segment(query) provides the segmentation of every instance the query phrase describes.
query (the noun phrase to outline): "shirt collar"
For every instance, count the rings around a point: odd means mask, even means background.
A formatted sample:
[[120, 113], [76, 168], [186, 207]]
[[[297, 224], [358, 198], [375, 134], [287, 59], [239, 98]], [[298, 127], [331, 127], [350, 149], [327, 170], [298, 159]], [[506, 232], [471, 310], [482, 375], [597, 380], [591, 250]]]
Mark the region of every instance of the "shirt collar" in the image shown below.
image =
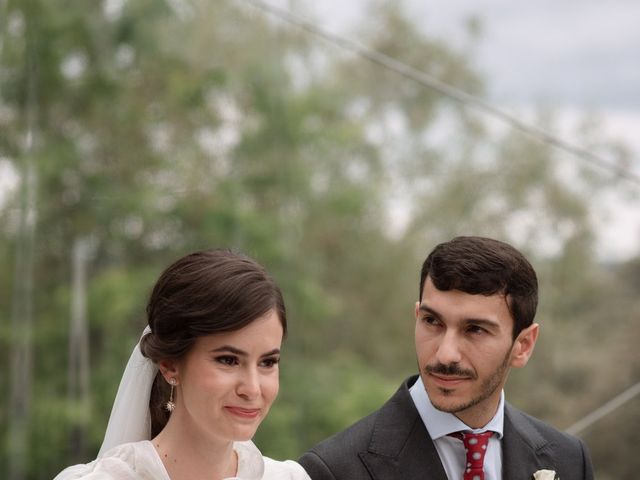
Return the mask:
[[430, 435], [433, 440], [443, 437], [451, 433], [469, 429], [475, 433], [483, 432], [488, 430], [496, 432], [501, 440], [503, 435], [504, 413], [504, 391], [501, 391], [500, 400], [497, 411], [493, 418], [482, 428], [478, 429], [472, 429], [454, 415], [449, 413], [438, 410], [432, 405], [420, 376], [418, 378], [414, 384], [409, 390], [414, 403]]

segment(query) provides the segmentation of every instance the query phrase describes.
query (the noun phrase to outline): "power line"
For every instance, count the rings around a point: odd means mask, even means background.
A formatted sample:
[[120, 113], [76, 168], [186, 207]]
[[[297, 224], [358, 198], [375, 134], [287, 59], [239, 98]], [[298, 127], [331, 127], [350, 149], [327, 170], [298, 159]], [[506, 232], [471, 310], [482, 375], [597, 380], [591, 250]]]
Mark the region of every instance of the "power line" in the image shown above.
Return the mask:
[[577, 435], [605, 416], [609, 414], [624, 404], [640, 394], [640, 381], [592, 412], [585, 416], [580, 420], [569, 427], [565, 431], [573, 435]]
[[[501, 120], [517, 130], [604, 169], [614, 171], [619, 175], [640, 185], [640, 176], [630, 171], [624, 173], [614, 165], [584, 148], [565, 141], [537, 126], [526, 123], [482, 99], [450, 85], [426, 73], [385, 54], [364, 47], [350, 40], [322, 29], [311, 23], [301, 19], [287, 10], [271, 5], [259, 0], [243, 0], [261, 10], [308, 32], [374, 63], [441, 93], [463, 104], [475, 107]], [[640, 394], [640, 381], [566, 429], [567, 433], [576, 435]]]
[[606, 170], [612, 171], [616, 174], [640, 185], [640, 176], [629, 170], [623, 171], [608, 161], [586, 149], [563, 140], [541, 128], [527, 123], [480, 98], [439, 80], [432, 76], [383, 53], [369, 49], [348, 39], [320, 28], [312, 23], [298, 17], [287, 10], [259, 0], [242, 0], [264, 12], [319, 37], [340, 48], [352, 52], [365, 59], [405, 77], [415, 81], [463, 104], [472, 106], [499, 119], [514, 128], [536, 139], [551, 145]]

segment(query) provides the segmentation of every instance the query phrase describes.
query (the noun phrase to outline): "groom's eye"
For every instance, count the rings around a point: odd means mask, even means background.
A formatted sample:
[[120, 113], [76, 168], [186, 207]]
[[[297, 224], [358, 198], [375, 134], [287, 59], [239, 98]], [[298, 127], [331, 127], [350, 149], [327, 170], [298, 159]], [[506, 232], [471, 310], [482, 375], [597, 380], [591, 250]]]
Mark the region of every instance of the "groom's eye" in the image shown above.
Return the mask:
[[481, 333], [485, 333], [486, 331], [485, 329], [479, 326], [475, 325], [470, 325], [467, 330], [471, 333], [477, 334]]
[[439, 321], [435, 316], [431, 315], [425, 315], [422, 319], [423, 322], [429, 325], [438, 325], [439, 323]]

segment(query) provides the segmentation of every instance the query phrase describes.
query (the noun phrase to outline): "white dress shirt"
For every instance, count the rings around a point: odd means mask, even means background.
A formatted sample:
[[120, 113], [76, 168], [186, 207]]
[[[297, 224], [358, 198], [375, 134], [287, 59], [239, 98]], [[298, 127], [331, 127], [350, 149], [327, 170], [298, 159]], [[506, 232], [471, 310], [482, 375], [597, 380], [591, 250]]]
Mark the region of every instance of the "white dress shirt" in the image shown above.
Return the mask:
[[502, 390], [498, 408], [496, 414], [483, 428], [477, 429], [470, 428], [453, 414], [438, 410], [432, 405], [420, 376], [410, 389], [410, 393], [415, 405], [428, 432], [435, 445], [445, 471], [449, 480], [462, 480], [466, 461], [466, 456], [463, 442], [459, 439], [447, 436], [451, 433], [466, 430], [479, 433], [489, 430], [497, 433], [490, 438], [484, 460], [485, 480], [502, 480], [502, 455], [500, 442], [503, 436], [504, 410], [504, 394]]

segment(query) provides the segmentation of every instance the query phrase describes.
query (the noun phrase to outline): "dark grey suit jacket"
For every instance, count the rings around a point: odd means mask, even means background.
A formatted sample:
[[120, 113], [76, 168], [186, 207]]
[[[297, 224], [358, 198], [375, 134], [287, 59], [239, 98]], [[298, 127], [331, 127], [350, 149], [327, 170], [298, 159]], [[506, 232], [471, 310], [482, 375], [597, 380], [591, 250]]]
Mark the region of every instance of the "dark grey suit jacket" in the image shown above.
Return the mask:
[[[414, 376], [403, 383], [400, 388], [379, 410], [364, 418], [345, 430], [323, 441], [302, 456], [299, 461], [313, 480], [358, 480], [409, 479], [448, 480], [433, 442], [430, 437], [409, 393], [409, 389], [418, 377]], [[590, 457], [585, 445], [578, 439], [561, 432], [505, 403], [504, 435], [502, 440], [503, 480], [530, 480], [535, 472], [542, 469], [555, 470], [561, 480], [593, 480], [593, 472]]]

